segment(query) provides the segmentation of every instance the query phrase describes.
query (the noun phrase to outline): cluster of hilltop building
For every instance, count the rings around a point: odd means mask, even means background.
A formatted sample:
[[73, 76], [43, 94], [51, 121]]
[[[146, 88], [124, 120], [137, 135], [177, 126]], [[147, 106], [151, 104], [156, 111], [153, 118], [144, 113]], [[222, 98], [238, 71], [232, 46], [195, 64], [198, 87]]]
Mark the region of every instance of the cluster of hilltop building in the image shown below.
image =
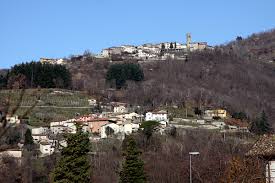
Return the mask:
[[[117, 56], [121, 56], [125, 58], [131, 58], [139, 60], [149, 60], [162, 59], [164, 60], [168, 58], [178, 58], [176, 59], [184, 58], [187, 53], [190, 52], [198, 50], [212, 49], [214, 48], [210, 46], [205, 42], [192, 42], [191, 35], [192, 34], [188, 33], [186, 35], [186, 44], [184, 44], [176, 42], [167, 42], [155, 44], [150, 43], [148, 44], [144, 44], [139, 46], [129, 45], [125, 45], [117, 47], [112, 47], [105, 49], [102, 50], [101, 55], [103, 57], [112, 59], [112, 57]], [[182, 54], [177, 54], [180, 53]]]
[[[190, 33], [186, 33], [186, 43], [184, 44], [176, 42], [167, 42], [155, 44], [149, 43], [138, 46], [132, 45], [125, 45], [103, 49], [100, 54], [92, 56], [99, 59], [102, 58], [107, 59], [111, 61], [114, 60], [118, 61], [119, 60], [127, 60], [132, 59], [144, 61], [149, 60], [165, 60], [170, 58], [175, 59], [186, 59], [188, 52], [197, 51], [208, 49], [213, 49], [213, 47], [208, 45], [207, 42], [192, 42], [191, 35]], [[64, 59], [41, 58], [40, 61], [41, 63], [60, 64], [64, 64], [66, 63]], [[75, 56], [81, 60], [85, 60], [85, 55]]]

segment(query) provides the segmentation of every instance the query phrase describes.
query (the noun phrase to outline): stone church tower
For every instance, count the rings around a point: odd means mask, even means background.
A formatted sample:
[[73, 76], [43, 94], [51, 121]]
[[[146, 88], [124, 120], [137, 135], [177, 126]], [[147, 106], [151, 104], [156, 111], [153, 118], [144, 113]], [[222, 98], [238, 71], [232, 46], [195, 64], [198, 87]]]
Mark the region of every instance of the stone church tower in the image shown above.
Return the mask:
[[186, 45], [188, 50], [190, 50], [191, 40], [192, 42], [191, 37], [191, 33], [187, 33], [186, 36]]

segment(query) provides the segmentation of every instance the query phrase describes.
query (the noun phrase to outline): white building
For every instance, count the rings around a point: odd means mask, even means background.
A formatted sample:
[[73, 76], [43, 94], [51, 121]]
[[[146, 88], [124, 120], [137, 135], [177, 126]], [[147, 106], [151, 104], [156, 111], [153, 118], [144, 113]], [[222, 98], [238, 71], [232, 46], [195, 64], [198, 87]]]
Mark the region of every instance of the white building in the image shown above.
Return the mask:
[[63, 125], [56, 125], [54, 126], [50, 126], [50, 131], [54, 134], [61, 134], [65, 132], [65, 128], [67, 128]]
[[34, 143], [38, 143], [42, 141], [46, 141], [49, 140], [47, 135], [45, 134], [32, 134], [33, 139]]
[[164, 60], [169, 59], [175, 59], [175, 54], [171, 53], [164, 53], [164, 56], [163, 54], [162, 59], [166, 59]]
[[204, 115], [205, 118], [211, 118], [215, 117], [226, 118], [228, 114], [226, 110], [222, 109], [217, 109], [213, 110], [205, 110]]
[[110, 47], [112, 48], [103, 49], [101, 55], [104, 57], [110, 57], [112, 55], [121, 55], [121, 54], [124, 49], [125, 48], [119, 47]]
[[128, 113], [116, 115], [115, 117], [116, 117], [124, 121], [128, 120], [132, 121], [136, 120], [134, 121], [140, 121], [141, 123], [143, 116], [144, 115], [140, 115], [134, 112], [130, 113]]
[[40, 145], [40, 151], [42, 154], [42, 156], [45, 156], [50, 155], [54, 153], [54, 148], [51, 143], [47, 142], [41, 142]]
[[75, 123], [75, 119], [70, 120], [57, 122], [51, 122], [50, 125], [50, 130], [53, 134], [68, 133], [76, 133], [77, 128], [76, 127]]
[[40, 62], [43, 64], [47, 64], [45, 63], [50, 64], [60, 64], [60, 65], [64, 64], [64, 60], [63, 59], [59, 59], [47, 58], [40, 58]]
[[101, 126], [101, 134], [100, 132], [101, 138], [107, 138], [108, 136], [108, 134], [107, 129], [110, 128], [113, 130], [113, 134], [117, 134], [121, 132], [122, 132], [122, 130], [121, 126], [114, 123], [109, 123], [111, 124], [108, 124]]
[[[157, 44], [158, 47], [162, 49], [164, 48], [165, 50], [176, 49], [182, 50], [187, 49], [187, 48], [186, 44], [182, 44], [177, 42], [164, 42], [165, 43], [161, 43]], [[169, 48], [172, 46], [173, 48]], [[172, 43], [172, 45], [170, 44]]]
[[8, 150], [0, 152], [0, 157], [5, 156], [9, 156], [15, 158], [22, 158], [22, 150], [20, 149], [12, 149]]
[[164, 121], [168, 122], [168, 118], [167, 111], [161, 110], [162, 111], [154, 112], [147, 112], [146, 114], [145, 121]]
[[16, 124], [16, 125], [20, 124], [20, 120], [17, 115], [11, 116], [7, 115], [6, 119], [8, 124]]
[[126, 113], [128, 111], [126, 107], [123, 105], [117, 105], [119, 106], [114, 106], [114, 113]]
[[49, 128], [45, 127], [37, 127], [39, 128], [35, 128], [31, 129], [32, 135], [45, 134], [49, 131]]
[[197, 123], [202, 125], [205, 124], [205, 120], [201, 119], [197, 119], [196, 122]]
[[125, 45], [121, 46], [123, 48], [123, 52], [130, 53], [132, 54], [133, 53], [137, 51], [137, 47], [130, 45]]
[[90, 106], [96, 106], [97, 102], [97, 100], [95, 99], [89, 99], [88, 102]]
[[144, 50], [139, 49], [137, 53], [137, 57], [144, 59], [148, 59], [150, 56], [150, 54], [145, 52], [144, 51]]
[[167, 127], [168, 125], [167, 121], [159, 121], [160, 126], [163, 128]]
[[64, 123], [65, 128], [66, 126], [65, 131], [67, 133], [76, 133], [77, 132], [77, 128], [75, 122], [67, 121], [68, 122]]
[[137, 132], [139, 128], [140, 125], [139, 124], [127, 123], [128, 124], [124, 124], [123, 127], [123, 133], [127, 134], [128, 135], [134, 133], [132, 132]]

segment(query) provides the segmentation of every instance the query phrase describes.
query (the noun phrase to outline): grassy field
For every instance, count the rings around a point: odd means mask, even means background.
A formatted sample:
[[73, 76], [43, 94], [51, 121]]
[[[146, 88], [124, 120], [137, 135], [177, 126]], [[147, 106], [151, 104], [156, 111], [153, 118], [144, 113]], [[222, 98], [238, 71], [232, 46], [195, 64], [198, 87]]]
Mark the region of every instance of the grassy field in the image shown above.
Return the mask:
[[[19, 105], [20, 106], [16, 112], [17, 115], [21, 116], [25, 114], [29, 110], [30, 112], [26, 115], [29, 119], [29, 124], [34, 126], [47, 125], [50, 121], [63, 120], [68, 119], [74, 117], [76, 113], [85, 114], [89, 113], [90, 111], [88, 102], [89, 96], [83, 92], [66, 90], [52, 89], [31, 89], [27, 90], [0, 90], [0, 101], [10, 101], [9, 108], [10, 113], [14, 109]], [[33, 109], [30, 107], [34, 107]]]

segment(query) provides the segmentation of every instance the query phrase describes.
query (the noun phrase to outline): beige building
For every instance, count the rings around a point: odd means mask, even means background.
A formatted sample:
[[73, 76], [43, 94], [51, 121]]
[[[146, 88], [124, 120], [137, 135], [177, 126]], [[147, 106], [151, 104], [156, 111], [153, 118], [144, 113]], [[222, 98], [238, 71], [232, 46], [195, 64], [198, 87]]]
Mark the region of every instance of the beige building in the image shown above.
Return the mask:
[[228, 115], [226, 110], [222, 109], [216, 109], [214, 110], [206, 110], [205, 112], [205, 116], [208, 117], [213, 117], [211, 118], [215, 117], [226, 118], [227, 116]]
[[104, 57], [110, 57], [112, 55], [119, 55], [123, 53], [121, 52], [125, 49], [121, 47], [110, 47], [112, 48], [103, 49], [101, 55]]
[[48, 63], [46, 64], [57, 64], [61, 65], [64, 64], [64, 60], [63, 59], [59, 59], [45, 58], [40, 58], [40, 63], [44, 64]]

